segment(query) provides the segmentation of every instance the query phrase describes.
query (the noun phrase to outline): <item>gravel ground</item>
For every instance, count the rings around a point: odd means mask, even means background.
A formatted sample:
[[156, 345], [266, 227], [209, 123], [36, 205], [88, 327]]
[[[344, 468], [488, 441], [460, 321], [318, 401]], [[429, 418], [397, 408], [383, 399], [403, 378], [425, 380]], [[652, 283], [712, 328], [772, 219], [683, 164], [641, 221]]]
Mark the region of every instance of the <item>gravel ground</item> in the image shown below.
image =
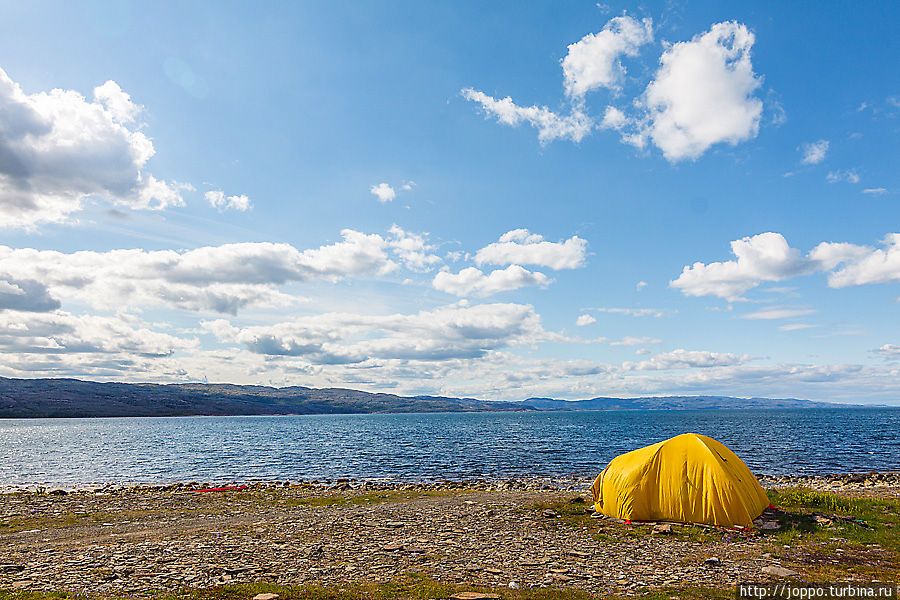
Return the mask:
[[[270, 581], [281, 584], [312, 583], [327, 585], [366, 581], [386, 581], [412, 571], [440, 580], [474, 585], [522, 587], [553, 586], [577, 588], [593, 593], [626, 592], [640, 587], [729, 586], [747, 580], [770, 581], [773, 567], [802, 571], [802, 565], [791, 564], [771, 552], [771, 543], [753, 533], [703, 529], [703, 536], [689, 535], [698, 528], [674, 526], [675, 535], [651, 535], [651, 525], [628, 526], [609, 520], [594, 520], [591, 528], [573, 526], [534, 508], [535, 503], [571, 502], [577, 492], [545, 489], [528, 483], [378, 486], [342, 481], [336, 484], [257, 483], [239, 491], [199, 492], [196, 484], [44, 493], [0, 493], [0, 589], [65, 590], [99, 596], [118, 594], [139, 596], [154, 591], [218, 585], [229, 582]], [[845, 488], [841, 481], [829, 488], [856, 495], [877, 494], [898, 498], [900, 482], [895, 474], [883, 480], [855, 482], [855, 488]], [[590, 512], [588, 503], [573, 506]]]

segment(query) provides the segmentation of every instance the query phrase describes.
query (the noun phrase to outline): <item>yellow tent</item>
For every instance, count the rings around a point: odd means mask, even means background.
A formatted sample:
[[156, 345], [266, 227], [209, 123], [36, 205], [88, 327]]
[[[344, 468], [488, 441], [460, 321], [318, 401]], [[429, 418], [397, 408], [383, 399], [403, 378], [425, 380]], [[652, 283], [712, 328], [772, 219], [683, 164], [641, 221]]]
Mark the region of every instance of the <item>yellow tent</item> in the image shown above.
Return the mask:
[[770, 503], [765, 492], [747, 466], [730, 450], [718, 441], [703, 435], [688, 433], [615, 457], [598, 476], [591, 487], [595, 504], [595, 510], [609, 516], [626, 520], [701, 523], [725, 527], [741, 525], [752, 529], [752, 522]]

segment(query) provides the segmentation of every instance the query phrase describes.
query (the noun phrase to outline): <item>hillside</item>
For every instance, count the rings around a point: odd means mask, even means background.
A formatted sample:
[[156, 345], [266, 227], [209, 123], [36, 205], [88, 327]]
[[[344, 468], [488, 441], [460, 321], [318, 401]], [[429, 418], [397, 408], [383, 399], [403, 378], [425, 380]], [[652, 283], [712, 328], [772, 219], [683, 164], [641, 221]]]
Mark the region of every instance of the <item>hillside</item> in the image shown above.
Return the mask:
[[569, 401], [546, 398], [530, 398], [521, 402], [496, 402], [473, 399], [432, 396], [409, 397], [339, 388], [318, 389], [298, 386], [279, 388], [263, 386], [195, 383], [191, 384], [101, 383], [71, 379], [20, 379], [0, 378], [0, 418], [108, 417], [145, 416], [322, 414], [520, 411], [565, 410], [578, 411], [597, 410], [801, 408], [818, 408], [848, 406], [794, 399], [739, 398], [716, 396], [680, 396], [629, 398], [600, 397], [587, 400]]
[[0, 378], [0, 418], [228, 415], [321, 414], [424, 412], [470, 412], [535, 410], [520, 403], [496, 402], [428, 396], [405, 397], [337, 388], [318, 389], [303, 387], [276, 388], [272, 387], [222, 384], [152, 384], [100, 383], [70, 379], [16, 379]]

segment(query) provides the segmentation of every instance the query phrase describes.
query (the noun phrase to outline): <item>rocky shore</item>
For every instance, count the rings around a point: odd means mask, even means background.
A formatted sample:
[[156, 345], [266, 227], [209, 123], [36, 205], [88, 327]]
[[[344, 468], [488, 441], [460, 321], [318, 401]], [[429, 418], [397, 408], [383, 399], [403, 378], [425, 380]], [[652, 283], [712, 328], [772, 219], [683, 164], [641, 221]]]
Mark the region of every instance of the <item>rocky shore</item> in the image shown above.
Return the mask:
[[[384, 582], [414, 572], [438, 580], [477, 586], [513, 588], [554, 586], [580, 589], [593, 594], [632, 593], [645, 588], [730, 587], [741, 581], [802, 577], [822, 562], [808, 559], [816, 553], [759, 531], [720, 530], [673, 524], [625, 524], [591, 515], [588, 481], [523, 480], [416, 483], [367, 482], [343, 479], [312, 482], [193, 483], [72, 490], [57, 489], [0, 493], [0, 589], [64, 590], [101, 598], [114, 595], [145, 596], [154, 591], [214, 586], [232, 582], [269, 581], [273, 583], [339, 585], [361, 581]], [[770, 487], [803, 486], [853, 496], [900, 497], [900, 472], [815, 478], [781, 478], [766, 482]], [[877, 545], [845, 544], [839, 555], [847, 564], [867, 564], [891, 574], [899, 569], [896, 555]]]

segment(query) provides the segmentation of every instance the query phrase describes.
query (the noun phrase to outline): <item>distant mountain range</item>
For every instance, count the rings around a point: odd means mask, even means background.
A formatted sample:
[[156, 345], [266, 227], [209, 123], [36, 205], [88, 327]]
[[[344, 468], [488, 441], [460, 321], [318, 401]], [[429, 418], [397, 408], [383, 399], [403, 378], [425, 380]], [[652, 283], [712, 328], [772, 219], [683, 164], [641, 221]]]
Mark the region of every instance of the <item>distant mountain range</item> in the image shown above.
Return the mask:
[[319, 414], [524, 411], [570, 410], [574, 411], [599, 410], [796, 408], [833, 408], [850, 406], [794, 399], [739, 398], [716, 396], [676, 396], [633, 398], [628, 399], [603, 397], [579, 401], [533, 398], [517, 402], [502, 402], [435, 396], [402, 396], [337, 388], [275, 387], [224, 384], [157, 384], [101, 383], [69, 379], [20, 379], [0, 378], [0, 418], [105, 417], [144, 416]]
[[665, 396], [659, 397], [624, 398], [600, 397], [586, 400], [570, 401], [546, 398], [529, 398], [523, 403], [540, 410], [594, 411], [611, 410], [649, 410], [654, 409], [677, 410], [700, 409], [760, 409], [783, 408], [831, 408], [850, 407], [854, 405], [837, 404], [796, 399], [744, 398], [720, 396]]

